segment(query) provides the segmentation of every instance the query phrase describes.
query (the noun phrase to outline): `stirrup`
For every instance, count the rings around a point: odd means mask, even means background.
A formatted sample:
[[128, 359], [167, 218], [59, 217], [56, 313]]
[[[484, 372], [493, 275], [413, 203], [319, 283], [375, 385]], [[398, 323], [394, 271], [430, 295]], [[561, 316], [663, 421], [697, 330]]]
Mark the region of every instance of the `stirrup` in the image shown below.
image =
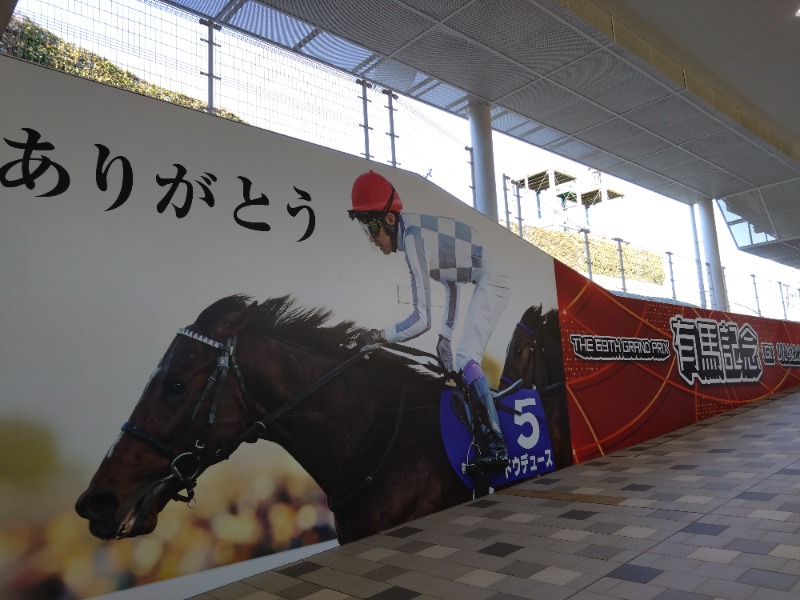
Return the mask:
[[491, 457], [479, 458], [471, 463], [465, 465], [464, 470], [467, 475], [477, 475], [488, 474], [506, 469], [508, 466], [509, 462], [508, 458], [501, 458], [494, 456], [496, 457]]

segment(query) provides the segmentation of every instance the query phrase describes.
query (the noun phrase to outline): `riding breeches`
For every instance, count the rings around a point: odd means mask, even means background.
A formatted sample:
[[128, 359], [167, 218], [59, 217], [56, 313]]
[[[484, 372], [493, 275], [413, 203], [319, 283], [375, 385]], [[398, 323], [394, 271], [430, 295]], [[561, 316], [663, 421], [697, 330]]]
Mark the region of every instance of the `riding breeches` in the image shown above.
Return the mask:
[[484, 263], [463, 321], [463, 328], [455, 358], [455, 368], [460, 372], [469, 360], [474, 360], [480, 365], [483, 357], [483, 353], [496, 325], [508, 302], [510, 294], [508, 276], [493, 268], [492, 264], [484, 258]]

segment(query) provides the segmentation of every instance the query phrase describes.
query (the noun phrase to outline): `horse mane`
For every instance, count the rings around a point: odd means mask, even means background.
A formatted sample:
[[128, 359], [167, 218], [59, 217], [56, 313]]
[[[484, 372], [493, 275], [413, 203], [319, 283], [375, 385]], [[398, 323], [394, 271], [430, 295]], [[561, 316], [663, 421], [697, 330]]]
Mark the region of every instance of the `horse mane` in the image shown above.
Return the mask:
[[[257, 331], [295, 345], [304, 347], [314, 352], [345, 361], [359, 350], [355, 347], [356, 337], [365, 329], [348, 320], [331, 325], [327, 324], [333, 314], [329, 309], [300, 307], [290, 295], [266, 299], [255, 307], [249, 326]], [[225, 316], [242, 310], [253, 304], [253, 298], [239, 294], [221, 298], [203, 310], [194, 324], [201, 331], [210, 332]], [[399, 359], [382, 352], [374, 352], [370, 358], [370, 367], [388, 377], [421, 382], [440, 380], [437, 376], [416, 370]]]

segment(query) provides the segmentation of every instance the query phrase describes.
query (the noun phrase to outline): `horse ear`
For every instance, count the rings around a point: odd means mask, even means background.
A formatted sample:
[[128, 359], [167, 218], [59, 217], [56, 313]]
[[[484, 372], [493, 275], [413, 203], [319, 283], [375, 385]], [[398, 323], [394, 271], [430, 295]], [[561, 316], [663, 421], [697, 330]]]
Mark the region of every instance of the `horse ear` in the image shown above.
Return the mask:
[[228, 314], [223, 317], [215, 327], [215, 334], [218, 339], [230, 337], [234, 335], [238, 335], [247, 326], [254, 315], [255, 315], [258, 303], [254, 302], [245, 308]]
[[538, 305], [531, 305], [524, 313], [521, 320], [522, 322], [531, 327], [532, 327], [541, 319], [542, 309], [542, 304]]

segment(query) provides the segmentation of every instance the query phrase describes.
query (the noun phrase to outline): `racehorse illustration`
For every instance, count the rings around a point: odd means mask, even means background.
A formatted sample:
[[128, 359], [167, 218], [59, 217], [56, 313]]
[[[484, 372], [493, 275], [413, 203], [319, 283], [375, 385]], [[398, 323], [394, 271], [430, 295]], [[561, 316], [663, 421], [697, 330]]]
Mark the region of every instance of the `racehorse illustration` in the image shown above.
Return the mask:
[[202, 471], [229, 457], [241, 443], [264, 439], [278, 443], [287, 450], [327, 494], [341, 544], [349, 542], [468, 500], [473, 496], [450, 468], [439, 435], [439, 399], [444, 380], [381, 352], [364, 353], [352, 347], [359, 330], [351, 321], [327, 326], [330, 311], [297, 308], [289, 297], [274, 298], [258, 304], [243, 296], [229, 296], [208, 306], [191, 326], [178, 330], [117, 440], [75, 506], [78, 514], [89, 520], [91, 533], [103, 539], [134, 537], [154, 530], [159, 513], [171, 499], [189, 501]]
[[536, 389], [541, 399], [546, 417], [556, 469], [571, 465], [573, 461], [569, 423], [560, 328], [557, 309], [552, 309], [543, 314], [541, 305], [528, 308], [516, 326], [509, 344], [500, 383], [509, 385], [521, 379], [523, 388]]

